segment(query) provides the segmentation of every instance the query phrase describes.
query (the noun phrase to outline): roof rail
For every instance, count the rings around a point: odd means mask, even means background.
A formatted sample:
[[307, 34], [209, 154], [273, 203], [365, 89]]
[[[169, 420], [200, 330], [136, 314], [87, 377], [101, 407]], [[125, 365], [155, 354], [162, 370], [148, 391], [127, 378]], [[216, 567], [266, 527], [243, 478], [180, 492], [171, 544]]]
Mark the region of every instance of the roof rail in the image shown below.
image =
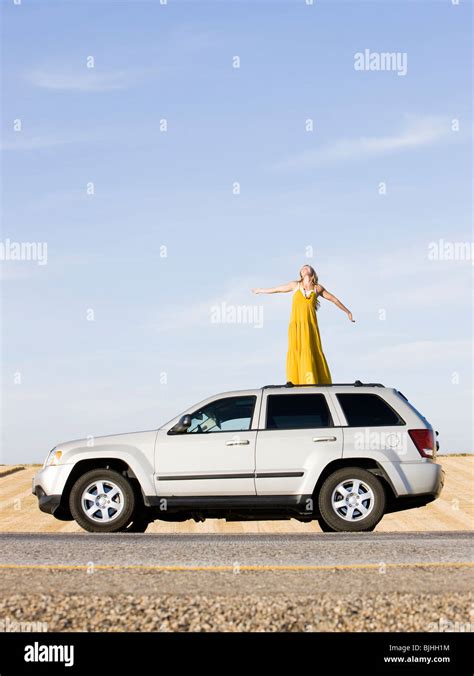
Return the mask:
[[340, 387], [344, 386], [363, 387], [386, 387], [381, 383], [364, 383], [359, 380], [357, 380], [351, 383], [342, 383], [320, 384], [298, 384], [296, 385], [290, 382], [284, 384], [266, 385], [262, 387], [262, 389], [273, 388], [282, 388], [305, 387]]

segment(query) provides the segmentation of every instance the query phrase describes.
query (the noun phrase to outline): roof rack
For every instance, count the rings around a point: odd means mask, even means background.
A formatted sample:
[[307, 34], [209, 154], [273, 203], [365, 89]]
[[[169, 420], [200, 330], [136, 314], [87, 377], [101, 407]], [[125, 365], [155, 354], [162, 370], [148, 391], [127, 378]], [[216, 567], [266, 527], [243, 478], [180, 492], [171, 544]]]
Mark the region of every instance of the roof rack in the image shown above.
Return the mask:
[[343, 386], [364, 387], [386, 387], [381, 383], [364, 383], [359, 380], [357, 380], [352, 383], [345, 383], [319, 384], [300, 384], [296, 385], [288, 381], [286, 384], [269, 385], [265, 385], [262, 389], [273, 388], [282, 388], [305, 387], [339, 387]]

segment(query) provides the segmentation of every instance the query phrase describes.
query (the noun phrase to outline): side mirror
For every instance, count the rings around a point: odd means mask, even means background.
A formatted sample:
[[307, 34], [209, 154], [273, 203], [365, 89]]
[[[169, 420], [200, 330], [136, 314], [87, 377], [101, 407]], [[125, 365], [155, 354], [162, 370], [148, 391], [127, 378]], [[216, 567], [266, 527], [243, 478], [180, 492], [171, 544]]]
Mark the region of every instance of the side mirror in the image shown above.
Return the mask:
[[191, 424], [192, 420], [190, 415], [187, 414], [182, 416], [178, 422], [168, 431], [168, 434], [181, 434], [186, 433]]

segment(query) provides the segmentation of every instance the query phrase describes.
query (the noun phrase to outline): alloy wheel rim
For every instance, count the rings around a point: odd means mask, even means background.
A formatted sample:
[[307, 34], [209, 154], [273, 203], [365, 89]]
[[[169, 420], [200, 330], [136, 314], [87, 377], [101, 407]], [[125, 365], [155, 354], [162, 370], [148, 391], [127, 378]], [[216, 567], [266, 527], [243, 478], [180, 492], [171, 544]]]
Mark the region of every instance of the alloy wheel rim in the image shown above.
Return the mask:
[[109, 523], [117, 519], [123, 510], [125, 501], [123, 492], [119, 486], [112, 481], [106, 480], [98, 480], [89, 484], [82, 494], [81, 499], [81, 503], [84, 514], [93, 521], [100, 524]]
[[352, 522], [356, 522], [366, 518], [373, 510], [375, 503], [375, 496], [370, 485], [363, 481], [358, 479], [346, 479], [338, 484], [333, 491], [331, 498], [331, 504], [332, 508], [337, 515], [346, 521]]

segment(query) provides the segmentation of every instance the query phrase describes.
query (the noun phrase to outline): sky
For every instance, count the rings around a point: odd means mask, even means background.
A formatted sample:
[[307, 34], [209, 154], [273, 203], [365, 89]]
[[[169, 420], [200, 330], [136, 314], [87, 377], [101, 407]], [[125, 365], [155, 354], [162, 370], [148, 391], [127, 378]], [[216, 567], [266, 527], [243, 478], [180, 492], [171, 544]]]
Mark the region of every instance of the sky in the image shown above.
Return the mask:
[[[440, 432], [441, 452], [472, 452], [472, 250], [461, 245], [472, 242], [471, 4], [465, 0], [383, 1], [168, 1], [2, 0], [2, 230], [0, 241], [2, 393], [1, 404], [1, 463], [41, 462], [52, 446], [71, 439], [156, 428], [203, 398], [221, 392], [284, 382], [291, 295], [252, 295], [251, 288], [275, 286], [296, 279], [303, 263], [314, 265], [322, 284], [352, 310], [356, 323], [324, 299], [318, 314], [323, 347], [335, 382], [376, 381], [401, 390]], [[12, 260], [14, 244], [30, 245], [31, 260]]]

